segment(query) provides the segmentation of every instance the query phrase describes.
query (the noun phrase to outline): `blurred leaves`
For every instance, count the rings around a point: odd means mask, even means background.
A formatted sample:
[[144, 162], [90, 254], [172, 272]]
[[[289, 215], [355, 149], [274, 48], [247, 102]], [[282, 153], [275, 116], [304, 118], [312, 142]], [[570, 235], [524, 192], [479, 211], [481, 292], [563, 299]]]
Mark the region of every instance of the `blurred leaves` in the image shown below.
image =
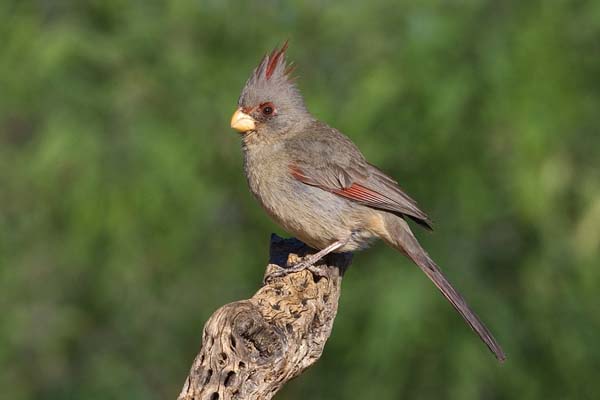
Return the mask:
[[227, 126], [244, 80], [263, 54], [287, 38], [307, 104], [315, 115], [348, 134], [372, 161], [397, 178], [437, 222], [434, 235], [420, 235], [425, 245], [503, 344], [510, 360], [500, 367], [422, 275], [400, 255], [381, 245], [358, 255], [348, 274], [336, 327], [320, 364], [287, 387], [280, 398], [520, 398], [594, 398], [599, 391], [600, 348], [595, 337], [600, 329], [600, 269], [600, 135], [597, 116], [600, 104], [600, 3], [588, 1], [542, 1], [357, 2], [202, 1], [152, 2], [37, 0], [0, 3], [0, 305], [4, 312], [0, 329], [0, 385], [8, 398], [166, 398], [176, 396], [200, 343], [202, 324], [217, 306], [251, 295], [260, 282], [267, 255], [268, 233], [278, 229], [247, 193], [237, 136]]

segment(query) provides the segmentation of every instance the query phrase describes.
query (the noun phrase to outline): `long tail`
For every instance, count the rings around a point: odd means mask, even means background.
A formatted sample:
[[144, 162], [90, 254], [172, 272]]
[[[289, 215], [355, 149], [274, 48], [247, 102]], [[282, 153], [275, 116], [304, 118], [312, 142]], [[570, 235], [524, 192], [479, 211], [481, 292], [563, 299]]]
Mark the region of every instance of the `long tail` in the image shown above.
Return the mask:
[[454, 288], [443, 274], [439, 268], [420, 245], [414, 236], [405, 220], [393, 214], [384, 213], [384, 219], [386, 231], [382, 238], [391, 246], [408, 256], [431, 280], [446, 298], [460, 314], [475, 333], [477, 333], [482, 340], [500, 362], [504, 362], [506, 357], [501, 347], [494, 337], [475, 313], [473, 312], [464, 299]]

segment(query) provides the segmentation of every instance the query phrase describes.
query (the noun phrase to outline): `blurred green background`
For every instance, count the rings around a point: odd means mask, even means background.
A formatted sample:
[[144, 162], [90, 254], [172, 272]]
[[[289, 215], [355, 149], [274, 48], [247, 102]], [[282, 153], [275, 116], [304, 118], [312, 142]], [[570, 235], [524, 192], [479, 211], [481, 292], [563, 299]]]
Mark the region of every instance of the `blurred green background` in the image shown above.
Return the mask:
[[271, 231], [282, 234], [250, 196], [242, 172], [239, 136], [228, 127], [240, 89], [264, 53], [290, 38], [289, 58], [296, 62], [300, 88], [312, 113], [349, 135], [372, 162], [397, 178], [437, 223], [435, 233], [418, 232], [422, 242], [502, 343], [510, 359], [500, 366], [421, 272], [400, 255], [381, 244], [358, 255], [346, 278], [338, 317], [321, 362], [280, 392], [279, 399], [594, 399], [600, 396], [600, 26], [599, 1], [273, 1], [35, 1], [0, 2], [0, 388], [5, 399], [175, 399], [200, 345], [202, 324], [218, 306], [250, 296], [260, 286]]

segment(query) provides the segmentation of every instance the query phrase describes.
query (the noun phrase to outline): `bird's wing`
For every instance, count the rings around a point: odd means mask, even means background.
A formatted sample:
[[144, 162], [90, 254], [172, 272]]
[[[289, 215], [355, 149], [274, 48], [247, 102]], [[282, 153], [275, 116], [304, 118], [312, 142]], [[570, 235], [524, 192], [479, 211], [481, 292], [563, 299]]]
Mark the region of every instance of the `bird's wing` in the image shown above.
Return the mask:
[[341, 133], [330, 128], [331, 132], [325, 136], [315, 136], [309, 140], [303, 140], [301, 144], [305, 150], [300, 152], [291, 152], [291, 154], [311, 154], [310, 160], [296, 157], [288, 164], [289, 172], [292, 177], [308, 185], [314, 186], [372, 208], [389, 211], [395, 213], [405, 215], [426, 228], [432, 229], [432, 223], [428, 216], [418, 208], [417, 203], [400, 188], [396, 181], [374, 166], [368, 163], [353, 143]]

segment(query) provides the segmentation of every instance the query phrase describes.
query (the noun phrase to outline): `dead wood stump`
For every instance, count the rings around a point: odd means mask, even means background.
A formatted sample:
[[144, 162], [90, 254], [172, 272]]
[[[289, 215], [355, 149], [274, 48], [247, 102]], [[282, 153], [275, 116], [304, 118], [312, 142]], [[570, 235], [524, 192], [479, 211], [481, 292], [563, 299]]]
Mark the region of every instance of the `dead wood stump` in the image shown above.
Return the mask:
[[[204, 328], [201, 350], [195, 359], [178, 400], [239, 400], [270, 399], [291, 379], [297, 376], [319, 359], [331, 331], [337, 311], [343, 273], [351, 263], [350, 254], [333, 254], [322, 260], [323, 276], [316, 276], [306, 270], [275, 279], [265, 284], [252, 298], [228, 304], [217, 310], [210, 318]], [[300, 258], [316, 252], [295, 239], [283, 239], [273, 234], [271, 239], [270, 260], [266, 274], [290, 263], [294, 263]]]

